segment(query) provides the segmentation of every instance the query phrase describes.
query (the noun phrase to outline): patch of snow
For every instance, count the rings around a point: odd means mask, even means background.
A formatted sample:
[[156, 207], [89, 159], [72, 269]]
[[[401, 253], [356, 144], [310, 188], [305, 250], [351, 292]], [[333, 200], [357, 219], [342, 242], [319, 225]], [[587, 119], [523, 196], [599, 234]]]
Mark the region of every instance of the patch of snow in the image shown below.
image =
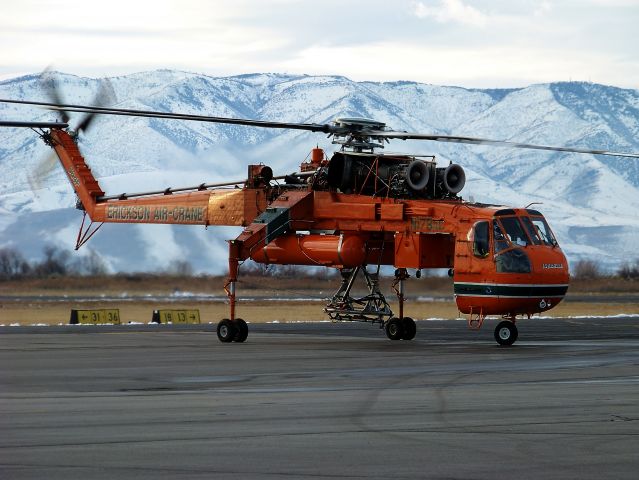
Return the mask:
[[[469, 89], [405, 82], [355, 82], [344, 77], [273, 74], [252, 74], [218, 78], [181, 71], [161, 70], [111, 78], [113, 104], [119, 107], [283, 121], [325, 123], [341, 115], [370, 117], [386, 122], [391, 128], [417, 132], [449, 133], [541, 144], [575, 146], [639, 152], [639, 91], [578, 82], [543, 84], [513, 90]], [[609, 270], [637, 257], [636, 245], [639, 234], [639, 162], [630, 159], [427, 142], [394, 142], [388, 149], [414, 153], [437, 153], [439, 163], [459, 162], [467, 171], [467, 185], [462, 195], [483, 202], [523, 207], [534, 201], [547, 217], [571, 263], [583, 258], [597, 259]], [[313, 145], [332, 150], [329, 138], [308, 132], [264, 129], [206, 123], [99, 116], [91, 132], [80, 136], [80, 147], [92, 169], [109, 195], [243, 179], [248, 163], [267, 163], [278, 173], [295, 172]], [[50, 242], [73, 246], [82, 215], [74, 209], [75, 197], [61, 168], [46, 172], [35, 192], [30, 189], [30, 176], [51, 152], [29, 129], [1, 129], [0, 142], [0, 246], [19, 247], [31, 261], [40, 257], [44, 246]], [[225, 241], [238, 235], [241, 228], [203, 228], [162, 225], [131, 225], [106, 224], [90, 243], [113, 271], [163, 270], [172, 260], [187, 260], [197, 273], [221, 273], [226, 271], [228, 247]], [[92, 103], [101, 81], [59, 73], [58, 79], [68, 103]], [[47, 101], [37, 74], [0, 82], [0, 97]], [[56, 114], [21, 105], [0, 104], [1, 118], [53, 120]], [[72, 114], [71, 125], [77, 125], [83, 114]]]

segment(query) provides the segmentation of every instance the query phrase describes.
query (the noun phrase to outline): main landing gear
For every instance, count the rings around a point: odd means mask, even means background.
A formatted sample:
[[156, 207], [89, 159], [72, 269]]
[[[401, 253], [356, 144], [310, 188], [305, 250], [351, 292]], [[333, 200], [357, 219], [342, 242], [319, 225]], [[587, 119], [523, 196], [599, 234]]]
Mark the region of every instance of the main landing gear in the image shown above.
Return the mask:
[[236, 342], [241, 343], [247, 340], [248, 334], [248, 325], [243, 319], [239, 318], [234, 320], [224, 319], [218, 323], [217, 330], [217, 335], [219, 340], [224, 343]]
[[[247, 323], [242, 318], [235, 318], [235, 304], [236, 302], [235, 287], [237, 276], [238, 264], [236, 256], [230, 255], [229, 260], [229, 266], [230, 276], [224, 288], [229, 299], [230, 309], [230, 319], [224, 319], [219, 322], [217, 326], [217, 335], [219, 340], [224, 343], [229, 343], [233, 342], [242, 343], [246, 341], [248, 336], [249, 331]], [[231, 241], [231, 250], [233, 253], [233, 248], [235, 244]]]
[[389, 339], [394, 340], [412, 340], [416, 334], [416, 325], [413, 319], [409, 317], [398, 318], [394, 317], [385, 323], [384, 328]]

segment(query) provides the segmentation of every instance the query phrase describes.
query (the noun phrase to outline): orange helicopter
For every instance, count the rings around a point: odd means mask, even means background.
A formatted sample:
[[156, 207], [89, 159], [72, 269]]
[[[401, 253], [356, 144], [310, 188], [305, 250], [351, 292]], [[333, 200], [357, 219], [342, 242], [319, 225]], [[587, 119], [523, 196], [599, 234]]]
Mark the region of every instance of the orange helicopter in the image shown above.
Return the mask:
[[[339, 269], [343, 282], [324, 309], [332, 321], [362, 321], [380, 325], [391, 340], [412, 340], [417, 333], [414, 320], [404, 315], [404, 281], [409, 278], [408, 269], [415, 269], [417, 278], [424, 268], [447, 268], [453, 279], [455, 298], [459, 311], [467, 315], [469, 327], [479, 329], [488, 314], [502, 317], [493, 334], [499, 345], [512, 345], [518, 338], [516, 319], [553, 309], [565, 296], [569, 282], [568, 262], [543, 215], [537, 210], [467, 202], [458, 196], [465, 183], [465, 171], [456, 163], [438, 168], [435, 157], [381, 153], [384, 143], [394, 139], [411, 139], [639, 158], [639, 154], [518, 143], [461, 136], [439, 135], [394, 131], [381, 122], [359, 118], [339, 118], [328, 124], [274, 122], [94, 106], [63, 104], [54, 96], [54, 103], [4, 99], [0, 102], [33, 105], [61, 112], [62, 122], [24, 122], [0, 121], [0, 126], [33, 128], [55, 151], [79, 200], [78, 207], [84, 214], [75, 249], [85, 243], [105, 222], [243, 226], [245, 230], [235, 239], [229, 241], [229, 276], [224, 288], [230, 302], [230, 317], [219, 321], [216, 334], [221, 342], [245, 342], [249, 327], [236, 313], [236, 286], [240, 264], [248, 258], [260, 263], [322, 266]], [[117, 115], [232, 124], [263, 128], [294, 129], [327, 134], [341, 147], [328, 159], [320, 148], [315, 148], [296, 174], [276, 177], [267, 165], [249, 165], [247, 180], [131, 194], [105, 195], [77, 147], [77, 133], [87, 127], [95, 115]], [[395, 315], [379, 287], [379, 274], [382, 264], [395, 267], [394, 287], [400, 310]], [[364, 278], [369, 293], [360, 298], [351, 291], [358, 275]], [[75, 130], [69, 130], [69, 111], [88, 114]]]

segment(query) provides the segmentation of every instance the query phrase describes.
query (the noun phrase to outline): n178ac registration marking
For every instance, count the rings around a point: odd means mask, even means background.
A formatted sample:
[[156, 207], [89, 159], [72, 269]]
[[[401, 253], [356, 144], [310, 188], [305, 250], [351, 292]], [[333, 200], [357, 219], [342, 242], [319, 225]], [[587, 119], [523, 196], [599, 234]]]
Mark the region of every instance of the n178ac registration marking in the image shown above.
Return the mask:
[[114, 221], [120, 220], [133, 222], [137, 221], [147, 223], [151, 222], [190, 223], [204, 222], [205, 207], [192, 207], [176, 206], [172, 207], [162, 206], [145, 206], [141, 205], [119, 206], [114, 206], [107, 207], [107, 219]]
[[413, 217], [411, 220], [412, 231], [419, 232], [440, 232], [444, 230], [444, 219], [437, 219], [430, 217]]

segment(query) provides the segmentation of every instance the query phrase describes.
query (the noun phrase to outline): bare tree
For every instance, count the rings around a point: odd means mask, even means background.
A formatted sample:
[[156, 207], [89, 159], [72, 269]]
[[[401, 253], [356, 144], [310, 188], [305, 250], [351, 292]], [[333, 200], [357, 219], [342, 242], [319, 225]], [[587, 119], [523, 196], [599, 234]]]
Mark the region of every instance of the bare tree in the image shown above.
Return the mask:
[[617, 273], [621, 278], [628, 280], [635, 280], [639, 279], [639, 259], [634, 261], [634, 265], [629, 262], [622, 264]]
[[264, 264], [255, 262], [251, 260], [248, 260], [242, 264], [242, 275], [255, 276], [265, 277], [274, 275], [275, 265]]
[[66, 275], [70, 270], [69, 260], [70, 254], [67, 250], [63, 250], [58, 247], [51, 245], [45, 246], [43, 251], [44, 257], [43, 261], [35, 265], [33, 269], [35, 274], [40, 277], [46, 277], [60, 275]]
[[0, 251], [0, 279], [5, 280], [22, 277], [28, 274], [30, 270], [30, 266], [19, 251], [13, 248], [2, 248]]
[[77, 261], [74, 269], [81, 275], [94, 276], [102, 276], [107, 274], [109, 270], [106, 263], [100, 254], [93, 249], [89, 249], [88, 254]]
[[602, 275], [600, 264], [592, 260], [586, 260], [582, 259], [577, 262], [572, 269], [572, 274], [574, 278], [579, 279], [593, 279], [600, 278]]
[[192, 276], [194, 272], [192, 265], [188, 261], [184, 260], [179, 260], [175, 259], [169, 263], [167, 270], [166, 270], [168, 274], [183, 277]]

